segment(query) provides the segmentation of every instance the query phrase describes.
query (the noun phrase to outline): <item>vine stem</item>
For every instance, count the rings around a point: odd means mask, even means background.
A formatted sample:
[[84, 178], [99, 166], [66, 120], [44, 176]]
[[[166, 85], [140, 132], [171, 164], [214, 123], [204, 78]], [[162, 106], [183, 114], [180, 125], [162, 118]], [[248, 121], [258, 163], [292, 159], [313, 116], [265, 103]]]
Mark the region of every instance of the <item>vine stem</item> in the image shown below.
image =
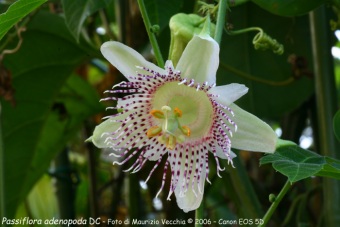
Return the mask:
[[195, 217], [194, 224], [195, 222], [195, 227], [203, 227], [203, 226], [202, 222], [196, 221], [197, 220], [203, 220], [204, 218], [204, 202], [203, 200], [199, 208], [196, 209], [195, 213]]
[[154, 52], [157, 63], [159, 67], [164, 68], [164, 61], [162, 57], [161, 53], [156, 37], [155, 33], [151, 31], [152, 26], [149, 18], [147, 12], [144, 2], [144, 0], [137, 0], [141, 13], [143, 19], [147, 32], [150, 42]]
[[238, 76], [246, 79], [251, 81], [255, 81], [259, 83], [265, 84], [273, 86], [285, 86], [290, 84], [294, 82], [296, 78], [292, 77], [288, 77], [287, 79], [280, 81], [274, 81], [262, 79], [259, 77], [254, 76], [243, 71], [237, 69], [229, 65], [220, 62], [220, 66], [226, 70], [233, 73]]
[[228, 0], [220, 0], [219, 2], [219, 6], [217, 15], [217, 19], [215, 33], [214, 40], [215, 38], [216, 42], [220, 44], [220, 43], [222, 39], [222, 35], [224, 30], [225, 20], [227, 12], [228, 6]]
[[278, 195], [275, 199], [275, 200], [267, 211], [263, 218], [263, 224], [260, 224], [259, 227], [263, 226], [267, 226], [266, 225], [273, 214], [278, 206], [282, 199], [289, 190], [290, 189], [292, 184], [291, 184], [288, 179]]

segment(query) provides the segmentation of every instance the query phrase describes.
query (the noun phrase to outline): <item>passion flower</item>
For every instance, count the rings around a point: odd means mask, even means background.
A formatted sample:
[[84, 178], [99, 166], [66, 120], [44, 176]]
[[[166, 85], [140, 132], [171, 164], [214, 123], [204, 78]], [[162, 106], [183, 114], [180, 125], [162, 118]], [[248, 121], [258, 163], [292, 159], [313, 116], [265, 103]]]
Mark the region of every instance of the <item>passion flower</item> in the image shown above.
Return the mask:
[[156, 162], [146, 181], [150, 178], [155, 169], [160, 165], [162, 158], [166, 158], [161, 186], [157, 196], [163, 189], [166, 179], [167, 171], [170, 165], [171, 173], [171, 181], [168, 196], [168, 201], [174, 191], [179, 206], [185, 213], [198, 208], [202, 200], [205, 180], [208, 180], [209, 168], [208, 163], [209, 151], [216, 162], [217, 174], [222, 170], [218, 158], [227, 159], [232, 166], [232, 160], [235, 155], [230, 148], [264, 152], [274, 152], [277, 138], [272, 129], [265, 123], [253, 115], [243, 110], [232, 103], [248, 92], [248, 87], [237, 83], [221, 86], [215, 86], [216, 74], [219, 63], [219, 46], [209, 35], [196, 36], [189, 42], [177, 64], [175, 69], [170, 61], [166, 61], [165, 70], [147, 61], [136, 51], [118, 42], [107, 42], [102, 45], [101, 50], [104, 57], [124, 75], [128, 81], [117, 84], [108, 93], [119, 94], [120, 96], [108, 97], [101, 100], [117, 100], [117, 106], [108, 108], [119, 109], [119, 113], [106, 117], [109, 118], [96, 127], [93, 135], [90, 139], [98, 148], [110, 148], [114, 151], [113, 156], [125, 157], [122, 162], [113, 162], [122, 165], [135, 156], [136, 160], [127, 171], [137, 172], [143, 167], [147, 160]]

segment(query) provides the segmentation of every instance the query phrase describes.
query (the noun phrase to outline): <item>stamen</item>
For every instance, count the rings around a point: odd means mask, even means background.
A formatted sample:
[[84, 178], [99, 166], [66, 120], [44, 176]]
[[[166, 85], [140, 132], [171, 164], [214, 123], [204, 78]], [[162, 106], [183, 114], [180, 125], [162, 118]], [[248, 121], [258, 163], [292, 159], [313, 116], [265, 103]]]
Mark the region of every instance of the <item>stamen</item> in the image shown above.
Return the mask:
[[174, 110], [175, 116], [178, 117], [182, 117], [182, 111], [180, 109], [176, 107]]
[[181, 130], [183, 133], [184, 134], [187, 136], [190, 136], [191, 132], [190, 128], [186, 126], [182, 126], [181, 129]]
[[150, 138], [158, 135], [162, 132], [162, 128], [158, 126], [155, 126], [151, 127], [149, 130], [148, 128], [147, 134], [148, 138]]
[[171, 150], [173, 150], [175, 148], [176, 144], [176, 137], [172, 135], [170, 135], [167, 139], [166, 143], [166, 147]]
[[178, 118], [182, 117], [183, 113], [178, 107], [174, 108], [173, 115], [171, 112], [172, 108], [168, 106], [164, 106], [159, 110], [153, 110], [149, 113], [154, 117], [161, 120], [161, 126], [154, 126], [150, 128], [147, 132], [148, 139], [149, 138], [159, 135], [158, 140], [160, 143], [164, 144], [167, 149], [171, 150], [175, 149], [177, 143], [183, 143], [185, 140], [185, 136], [190, 136], [191, 132], [190, 128], [186, 126], [181, 126], [180, 122], [179, 122]]
[[158, 110], [151, 110], [150, 113], [153, 117], [160, 119], [164, 119], [165, 117], [164, 118], [164, 113], [162, 111]]

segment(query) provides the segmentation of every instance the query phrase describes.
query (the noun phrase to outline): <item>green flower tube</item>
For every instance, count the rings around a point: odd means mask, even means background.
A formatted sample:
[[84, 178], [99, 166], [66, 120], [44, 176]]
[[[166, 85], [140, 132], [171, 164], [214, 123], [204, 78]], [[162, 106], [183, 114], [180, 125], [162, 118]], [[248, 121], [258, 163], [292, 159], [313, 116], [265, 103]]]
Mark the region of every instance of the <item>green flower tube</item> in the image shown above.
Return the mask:
[[209, 30], [206, 31], [207, 35], [214, 34], [215, 30], [215, 24], [211, 23], [209, 17], [205, 18], [199, 16], [195, 14], [188, 14], [180, 13], [173, 16], [170, 20], [169, 26], [171, 31], [171, 40], [169, 54], [169, 60], [171, 60], [174, 66], [176, 66], [186, 46], [193, 37], [193, 36], [201, 33], [204, 27], [208, 24]]

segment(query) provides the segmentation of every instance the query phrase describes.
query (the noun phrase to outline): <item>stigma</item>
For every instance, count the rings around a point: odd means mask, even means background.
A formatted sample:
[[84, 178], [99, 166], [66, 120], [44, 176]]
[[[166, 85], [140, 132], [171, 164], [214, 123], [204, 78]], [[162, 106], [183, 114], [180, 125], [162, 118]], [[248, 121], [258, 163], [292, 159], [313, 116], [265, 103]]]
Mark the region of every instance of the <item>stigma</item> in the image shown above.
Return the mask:
[[147, 130], [146, 135], [150, 138], [158, 136], [158, 141], [165, 145], [169, 150], [173, 150], [176, 146], [177, 143], [183, 143], [187, 137], [189, 137], [191, 133], [190, 128], [186, 126], [182, 126], [179, 121], [183, 114], [181, 110], [177, 107], [172, 110], [172, 108], [168, 106], [164, 106], [159, 110], [150, 110], [150, 114], [159, 121], [159, 125], [153, 126]]

